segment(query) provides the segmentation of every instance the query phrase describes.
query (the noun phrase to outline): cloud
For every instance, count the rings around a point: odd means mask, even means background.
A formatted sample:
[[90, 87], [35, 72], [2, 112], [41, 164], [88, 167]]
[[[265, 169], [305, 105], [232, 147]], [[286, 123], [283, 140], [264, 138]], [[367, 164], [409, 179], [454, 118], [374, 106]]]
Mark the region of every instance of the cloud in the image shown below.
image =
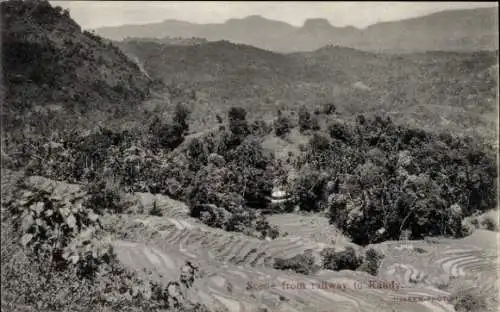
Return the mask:
[[220, 23], [232, 18], [241, 18], [251, 15], [260, 15], [267, 18], [284, 21], [300, 27], [307, 18], [327, 18], [334, 26], [345, 26], [350, 25], [361, 28], [382, 21], [387, 21], [410, 18], [445, 10], [495, 6], [497, 3], [485, 2], [328, 2], [223, 2], [219, 1], [195, 2], [171, 1], [167, 2], [135, 1], [50, 1], [54, 5], [58, 5], [69, 9], [73, 18], [84, 28], [95, 28], [105, 26], [114, 26], [126, 24], [142, 24], [160, 22], [166, 19], [174, 19], [183, 20], [195, 23]]

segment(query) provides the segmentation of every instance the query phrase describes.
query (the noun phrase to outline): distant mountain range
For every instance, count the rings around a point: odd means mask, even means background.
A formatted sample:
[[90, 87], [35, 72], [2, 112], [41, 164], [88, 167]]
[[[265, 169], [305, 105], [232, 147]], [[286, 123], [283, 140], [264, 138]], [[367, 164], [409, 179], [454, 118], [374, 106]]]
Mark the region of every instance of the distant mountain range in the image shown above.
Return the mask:
[[296, 27], [281, 21], [270, 20], [256, 15], [240, 19], [232, 19], [220, 24], [195, 24], [184, 21], [174, 20], [166, 20], [160, 23], [99, 28], [95, 30], [98, 35], [114, 40], [122, 40], [128, 37], [141, 38], [155, 38], [159, 39], [168, 37], [199, 38], [204, 38], [209, 41], [227, 40], [232, 42], [250, 45], [263, 49], [279, 52], [313, 51], [326, 45], [336, 45], [370, 51], [389, 52], [452, 51], [463, 51], [494, 50], [498, 49], [498, 7], [477, 9], [444, 11], [421, 17], [391, 22], [381, 22], [363, 29], [352, 27], [338, 27], [332, 26], [327, 19], [307, 19], [302, 27]]

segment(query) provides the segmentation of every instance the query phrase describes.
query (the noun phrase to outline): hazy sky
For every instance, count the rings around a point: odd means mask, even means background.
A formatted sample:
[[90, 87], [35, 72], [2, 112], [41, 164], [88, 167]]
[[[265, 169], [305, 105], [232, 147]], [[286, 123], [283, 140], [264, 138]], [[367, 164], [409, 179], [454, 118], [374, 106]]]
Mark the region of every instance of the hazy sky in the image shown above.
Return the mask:
[[240, 18], [252, 15], [259, 15], [271, 19], [284, 21], [297, 26], [301, 26], [306, 18], [327, 18], [333, 26], [343, 26], [350, 25], [362, 28], [380, 21], [388, 21], [409, 18], [444, 10], [496, 6], [496, 2], [349, 2], [223, 2], [219, 1], [195, 2], [170, 1], [166, 2], [140, 1], [49, 1], [54, 5], [58, 5], [69, 9], [72, 17], [84, 28], [95, 28], [105, 26], [114, 26], [126, 24], [141, 24], [158, 22], [168, 19], [177, 19], [197, 23], [220, 23], [232, 18]]

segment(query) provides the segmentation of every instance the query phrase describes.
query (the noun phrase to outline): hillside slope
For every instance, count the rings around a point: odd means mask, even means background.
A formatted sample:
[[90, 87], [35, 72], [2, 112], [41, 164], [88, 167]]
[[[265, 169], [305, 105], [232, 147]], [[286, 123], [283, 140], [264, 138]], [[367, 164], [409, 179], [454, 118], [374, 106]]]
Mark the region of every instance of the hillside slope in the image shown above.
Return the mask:
[[[111, 240], [119, 261], [126, 267], [139, 272], [151, 272], [150, 277], [165, 285], [175, 278], [183, 263], [189, 261], [200, 268], [199, 274], [186, 298], [206, 305], [209, 311], [357, 311], [461, 311], [454, 307], [456, 297], [468, 285], [472, 285], [487, 299], [488, 307], [472, 311], [488, 311], [498, 305], [495, 272], [495, 247], [487, 245], [487, 241], [494, 241], [497, 233], [488, 231], [479, 231], [467, 238], [458, 240], [438, 239], [432, 241], [412, 241], [408, 242], [414, 249], [403, 249], [401, 242], [392, 241], [371, 246], [387, 255], [376, 277], [360, 271], [343, 270], [339, 271], [323, 270], [311, 275], [305, 275], [273, 269], [267, 262], [279, 255], [288, 255], [298, 253], [303, 249], [328, 247], [314, 241], [314, 237], [303, 238], [305, 232], [320, 231], [326, 225], [309, 222], [311, 218], [295, 215], [277, 217], [281, 224], [290, 224], [294, 231], [292, 235], [268, 242], [249, 238], [239, 233], [230, 233], [207, 227], [187, 215], [187, 207], [181, 203], [164, 196], [143, 193], [138, 195], [138, 205], [145, 211], [151, 211], [154, 201], [164, 213], [163, 217], [124, 214], [103, 216], [103, 224], [114, 229]], [[70, 199], [81, 187], [37, 177], [29, 177], [27, 183], [48, 189], [54, 186], [59, 197]], [[382, 286], [384, 281], [398, 286], [393, 288]], [[9, 185], [2, 175], [2, 190]]]
[[163, 45], [157, 42], [137, 41], [131, 40], [119, 45], [127, 52], [137, 56], [152, 77], [196, 89], [197, 105], [193, 107], [193, 119], [206, 119], [205, 123], [214, 125], [216, 113], [224, 112], [231, 105], [243, 106], [253, 118], [274, 118], [277, 109], [296, 111], [303, 104], [312, 110], [329, 101], [336, 104], [339, 113], [349, 116], [383, 110], [393, 115], [394, 119], [431, 129], [435, 128], [474, 131], [494, 136], [494, 120], [497, 83], [496, 74], [497, 55], [493, 52], [459, 53], [449, 52], [436, 52], [390, 55], [362, 51], [343, 47], [327, 46], [312, 52], [285, 54], [274, 53], [249, 46], [222, 41], [190, 46]]
[[232, 42], [246, 44], [265, 49], [280, 52], [312, 51], [329, 44], [374, 51], [389, 51], [406, 52], [429, 51], [464, 51], [493, 50], [498, 49], [498, 13], [496, 7], [479, 9], [444, 11], [421, 17], [399, 21], [378, 23], [364, 29], [358, 29], [354, 27], [338, 27], [332, 26], [327, 19], [307, 19], [302, 27], [296, 27], [283, 22], [271, 20], [255, 15], [240, 19], [232, 19], [220, 24], [195, 24], [184, 21], [169, 20], [159, 23], [98, 28], [96, 32], [105, 37], [115, 40], [121, 40], [127, 37], [158, 38], [169, 37], [196, 37], [205, 38], [210, 41], [228, 40]]
[[4, 113], [8, 123], [27, 110], [40, 109], [67, 110], [87, 112], [97, 110], [107, 111], [111, 109], [125, 107], [129, 104], [141, 102], [149, 95], [153, 82], [140, 70], [138, 66], [116, 47], [90, 32], [85, 31], [70, 17], [68, 12], [58, 7], [53, 7], [46, 1], [17, 1], [1, 2], [2, 26], [2, 61], [6, 94]]

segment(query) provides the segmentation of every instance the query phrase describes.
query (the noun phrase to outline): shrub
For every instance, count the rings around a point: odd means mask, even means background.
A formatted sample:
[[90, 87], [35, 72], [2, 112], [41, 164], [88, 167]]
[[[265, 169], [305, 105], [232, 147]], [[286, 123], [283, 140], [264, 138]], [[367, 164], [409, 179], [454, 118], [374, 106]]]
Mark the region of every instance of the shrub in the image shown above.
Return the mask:
[[366, 253], [364, 259], [364, 261], [358, 269], [358, 270], [366, 272], [374, 276], [376, 276], [377, 275], [381, 260], [383, 259], [384, 255], [378, 252], [372, 248], [371, 248], [366, 251]]
[[329, 126], [328, 130], [331, 138], [344, 142], [349, 142], [351, 137], [348, 128], [343, 124], [339, 122], [334, 122], [329, 125]]
[[150, 143], [153, 148], [173, 149], [180, 145], [184, 140], [185, 125], [177, 123], [169, 124], [162, 122], [158, 116], [152, 122], [149, 127], [149, 132], [151, 135], [151, 141]]
[[257, 232], [261, 233], [261, 238], [265, 238], [268, 237], [272, 239], [276, 239], [279, 235], [279, 231], [277, 226], [275, 225], [271, 225], [262, 214], [257, 219], [255, 228]]
[[322, 105], [322, 110], [323, 114], [328, 115], [330, 115], [336, 112], [336, 107], [333, 103], [329, 102]]
[[6, 206], [12, 216], [9, 220], [16, 223], [14, 229], [19, 238], [22, 246], [29, 247], [35, 258], [41, 258], [48, 254], [52, 260], [59, 268], [64, 269], [67, 261], [72, 260], [68, 252], [73, 251], [67, 249], [72, 241], [82, 233], [88, 236], [99, 230], [101, 226], [98, 215], [95, 210], [86, 208], [82, 204], [84, 198], [82, 193], [72, 199], [64, 199], [43, 189], [23, 184], [19, 184], [16, 191], [20, 193], [20, 197], [7, 201]]
[[309, 142], [309, 147], [311, 151], [312, 154], [319, 154], [328, 149], [329, 147], [330, 141], [325, 137], [320, 134], [316, 133], [315, 132]]
[[188, 120], [190, 113], [186, 106], [180, 103], [177, 103], [175, 107], [173, 119], [174, 124], [177, 124], [184, 133], [188, 131], [189, 129]]
[[216, 114], [216, 119], [218, 124], [222, 124], [223, 123], [223, 119], [220, 115]]
[[291, 270], [297, 273], [301, 274], [308, 275], [314, 272], [316, 268], [315, 267], [315, 263], [314, 258], [311, 253], [304, 252], [303, 254], [300, 254], [288, 259], [276, 258], [273, 267], [280, 270]]
[[311, 129], [312, 128], [312, 124], [311, 115], [305, 106], [302, 106], [299, 111], [298, 121], [299, 125], [299, 128], [301, 133]]
[[174, 178], [170, 178], [165, 181], [165, 187], [166, 189], [164, 190], [165, 194], [175, 199], [178, 199], [182, 197], [183, 191], [181, 183], [176, 179]]
[[272, 129], [265, 121], [261, 120], [256, 120], [252, 123], [251, 128], [251, 132], [253, 135], [258, 137], [262, 137], [268, 134], [272, 131]]
[[99, 179], [91, 182], [86, 186], [86, 191], [89, 195], [88, 199], [84, 203], [85, 206], [89, 208], [102, 214], [107, 212], [116, 213], [123, 213], [127, 207], [125, 201], [123, 201], [123, 196], [118, 183], [103, 179]]
[[150, 212], [150, 215], [155, 216], [163, 216], [163, 214], [161, 210], [158, 206], [156, 201], [157, 200], [153, 201], [153, 206]]
[[207, 163], [207, 154], [205, 146], [201, 140], [197, 138], [193, 138], [189, 143], [187, 149], [187, 156], [189, 157], [191, 166], [194, 171], [198, 170], [199, 168]]
[[456, 311], [459, 312], [470, 312], [483, 311], [487, 311], [487, 303], [485, 297], [478, 292], [474, 289], [468, 289], [464, 290], [460, 290], [459, 292], [452, 294], [452, 302]]
[[498, 229], [497, 222], [490, 216], [486, 216], [481, 222], [481, 226], [490, 231], [498, 231]]
[[311, 119], [311, 130], [316, 131], [322, 130], [321, 129], [318, 118], [316, 117], [318, 116], [312, 116]]
[[356, 118], [357, 122], [361, 125], [364, 125], [366, 122], [366, 117], [364, 115], [360, 114], [361, 115], [357, 115]]
[[4, 200], [6, 210], [2, 212], [1, 258], [2, 262], [1, 279], [2, 309], [10, 307], [14, 310], [21, 306], [47, 311], [134, 311], [155, 310], [159, 308], [186, 311], [197, 308], [203, 308], [186, 301], [180, 284], [188, 288], [192, 286], [196, 268], [188, 262], [183, 269], [178, 281], [172, 281], [165, 286], [140, 278], [138, 274], [124, 269], [120, 264], [108, 240], [103, 237], [98, 215], [90, 209], [82, 206], [83, 192], [77, 193], [71, 198], [62, 197], [60, 193], [21, 183], [14, 191], [15, 195], [9, 200]]
[[326, 178], [318, 171], [308, 167], [303, 167], [300, 171], [298, 178], [292, 186], [293, 190], [292, 193], [294, 197], [294, 202], [298, 203], [301, 210], [308, 211], [319, 211], [322, 206], [322, 200], [323, 190], [326, 183]]
[[246, 136], [249, 132], [249, 128], [246, 119], [246, 110], [240, 107], [231, 107], [228, 112], [229, 129], [234, 135], [241, 138], [242, 137]]
[[290, 131], [291, 127], [291, 124], [289, 118], [285, 116], [280, 114], [274, 123], [274, 127], [275, 135], [279, 137], [283, 137], [287, 135]]
[[362, 264], [362, 260], [357, 256], [355, 251], [352, 247], [348, 246], [343, 251], [337, 252], [332, 248], [324, 249], [321, 253], [322, 258], [323, 268], [336, 271], [345, 270], [355, 270]]

